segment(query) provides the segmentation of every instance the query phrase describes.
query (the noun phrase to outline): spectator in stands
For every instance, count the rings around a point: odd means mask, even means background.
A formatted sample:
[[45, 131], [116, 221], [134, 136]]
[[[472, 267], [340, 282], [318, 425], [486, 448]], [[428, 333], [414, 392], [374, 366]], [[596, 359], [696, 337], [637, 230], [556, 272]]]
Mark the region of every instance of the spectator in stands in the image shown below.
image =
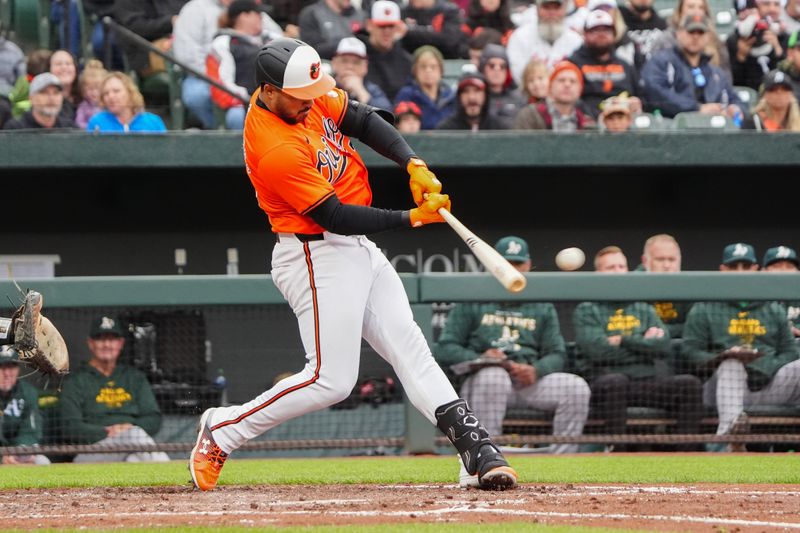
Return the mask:
[[627, 28], [627, 36], [635, 42], [639, 53], [648, 61], [651, 57], [653, 44], [658, 40], [662, 32], [666, 31], [667, 25], [665, 20], [661, 18], [653, 7], [653, 0], [627, 0], [624, 5], [619, 8]]
[[[218, 31], [218, 20], [232, 0], [189, 0], [182, 8], [173, 27], [173, 53], [176, 59], [199, 72], [205, 72], [205, 63], [214, 38]], [[212, 128], [215, 124], [209, 83], [191, 74], [187, 74], [181, 84], [181, 97], [185, 106], [200, 122], [204, 128]]]
[[441, 121], [435, 129], [442, 130], [467, 130], [474, 131], [504, 129], [504, 124], [489, 114], [487, 87], [486, 82], [481, 74], [474, 72], [467, 72], [460, 77], [457, 88], [457, 98], [455, 113]]
[[707, 18], [697, 15], [688, 15], [682, 22], [676, 34], [678, 43], [674, 48], [658, 51], [646, 64], [642, 73], [643, 97], [650, 107], [660, 109], [662, 116], [673, 117], [678, 113], [693, 111], [711, 115], [726, 114], [732, 117], [743, 111], [740, 100], [734, 91], [728, 78], [719, 68], [710, 63], [710, 57], [704, 53], [709, 37], [709, 22]]
[[[750, 432], [745, 408], [752, 405], [797, 405], [800, 400], [800, 363], [797, 350], [786, 315], [786, 309], [778, 302], [757, 302], [731, 301], [727, 302], [699, 302], [694, 305], [686, 320], [682, 354], [695, 373], [704, 379], [704, 403], [716, 407], [719, 415], [718, 435], [737, 434]], [[754, 249], [748, 243], [734, 243], [724, 249], [720, 271], [756, 271], [758, 267]], [[737, 449], [723, 443], [706, 446], [709, 451], [726, 451]]]
[[736, 24], [736, 28], [727, 39], [727, 46], [730, 58], [733, 84], [739, 86], [747, 86], [757, 90], [764, 75], [776, 67], [785, 54], [788, 37], [779, 21], [781, 9], [781, 0], [756, 0], [756, 10], [752, 11]]
[[468, 40], [469, 58], [470, 63], [477, 68], [480, 62], [480, 57], [484, 48], [489, 44], [503, 45], [503, 36], [497, 31], [490, 28], [485, 28], [479, 32], [475, 32]]
[[5, 124], [4, 129], [12, 129], [16, 130], [25, 129], [48, 130], [71, 128], [76, 128], [73, 120], [64, 116], [62, 110], [64, 95], [61, 81], [53, 73], [45, 72], [37, 76], [30, 82], [29, 95], [31, 105], [30, 110], [24, 113], [20, 118], [10, 120]]
[[550, 71], [546, 64], [542, 61], [534, 59], [530, 61], [523, 71], [522, 78], [522, 91], [529, 104], [535, 104], [544, 102], [549, 92], [549, 85]]
[[[254, 0], [234, 0], [228, 7], [225, 15], [221, 21], [221, 30], [212, 42], [211, 50], [206, 60], [206, 74], [212, 79], [218, 81], [232, 92], [247, 100], [257, 87], [253, 65], [263, 44], [261, 37], [262, 31], [262, 17], [258, 6]], [[231, 95], [211, 86], [211, 96], [215, 104], [225, 112], [225, 125], [228, 130], [243, 130], [246, 108], [245, 103]]]
[[380, 86], [390, 99], [394, 100], [397, 93], [407, 82], [410, 74], [413, 60], [411, 55], [403, 48], [399, 41], [403, 38], [407, 29], [406, 24], [402, 22], [398, 5], [390, 0], [377, 0], [372, 4], [371, 17], [367, 22], [368, 39], [366, 43], [369, 63], [369, 69], [366, 79]]
[[744, 122], [742, 128], [768, 132], [789, 131], [796, 132], [800, 131], [800, 108], [793, 92], [793, 86], [787, 74], [779, 70], [775, 70], [766, 75], [760, 89], [760, 98], [752, 113]]
[[603, 11], [611, 17], [612, 22], [614, 55], [619, 59], [626, 62], [635, 67], [637, 71], [643, 66], [645, 59], [643, 55], [639, 53], [637, 44], [627, 34], [627, 29], [621, 13], [615, 0], [589, 0], [584, 7], [577, 9], [568, 17], [567, 22], [570, 28], [584, 36], [586, 22], [591, 12], [598, 11]]
[[363, 28], [365, 21], [365, 13], [359, 8], [352, 5], [350, 0], [320, 0], [304, 8], [299, 15], [299, 21], [300, 39], [317, 50], [321, 58], [330, 59], [334, 54], [339, 42], [346, 37], [350, 37]]
[[444, 60], [441, 53], [435, 47], [426, 45], [419, 48], [414, 52], [414, 61], [412, 67], [412, 80], [406, 85], [400, 89], [395, 98], [395, 102], [404, 101], [411, 101], [417, 104], [422, 112], [422, 130], [435, 129], [441, 121], [452, 115], [455, 111], [455, 96], [450, 86], [443, 82]]
[[549, 80], [549, 96], [546, 101], [528, 105], [521, 109], [516, 118], [514, 124], [514, 129], [546, 129], [561, 132], [572, 132], [593, 127], [594, 122], [591, 116], [585, 114], [578, 106], [582, 87], [582, 74], [578, 67], [568, 61], [561, 61], [554, 66]]
[[613, 97], [604, 100], [599, 106], [601, 111], [598, 120], [601, 131], [605, 131], [611, 133], [620, 133], [629, 131], [633, 121], [633, 117], [631, 99], [625, 94]]
[[[644, 245], [643, 253], [641, 258], [643, 270], [654, 273], [673, 273], [681, 271], [682, 257], [679, 245], [673, 236], [666, 234], [657, 234], [647, 239]], [[682, 332], [687, 315], [693, 303], [682, 301], [668, 302], [662, 301], [653, 304], [659, 318], [668, 328], [671, 338], [681, 338]]]
[[584, 44], [568, 59], [580, 69], [583, 78], [581, 98], [585, 105], [585, 109], [595, 118], [600, 114], [599, 104], [606, 99], [624, 92], [636, 96], [638, 89], [638, 76], [633, 64], [619, 58], [615, 53], [615, 31], [613, 19], [608, 13], [602, 10], [596, 10], [589, 13], [586, 19], [584, 29]]
[[85, 66], [79, 77], [79, 85], [82, 99], [76, 111], [76, 116], [75, 121], [77, 126], [82, 129], [86, 129], [89, 121], [93, 116], [102, 110], [101, 101], [102, 83], [107, 73], [100, 61], [92, 59], [88, 61]]
[[515, 30], [509, 39], [507, 48], [512, 74], [515, 80], [519, 81], [523, 70], [531, 59], [537, 59], [545, 61], [550, 67], [572, 54], [583, 42], [581, 36], [567, 27], [564, 20], [566, 13], [565, 0], [538, 0], [537, 9], [537, 20], [526, 24]]
[[422, 114], [420, 109], [414, 102], [408, 101], [401, 101], [394, 107], [395, 125], [400, 132], [405, 134], [412, 133], [418, 133], [421, 129], [421, 123]]
[[[783, 273], [791, 273], [796, 274], [800, 269], [800, 262], [796, 251], [792, 248], [785, 246], [778, 246], [768, 249], [765, 254], [762, 265], [763, 270], [768, 272]], [[783, 303], [787, 310], [787, 316], [793, 336], [796, 338], [800, 337], [800, 301], [788, 301]]]
[[403, 39], [403, 45], [410, 53], [425, 45], [434, 46], [448, 59], [468, 58], [467, 37], [462, 31], [463, 20], [461, 12], [456, 5], [447, 0], [409, 0], [401, 15], [407, 27], [407, 32]]
[[792, 81], [794, 96], [800, 102], [800, 30], [792, 33], [787, 42], [787, 58], [779, 64], [778, 69], [788, 75]]
[[[270, 17], [283, 28], [285, 37], [295, 38], [299, 38], [299, 13], [308, 5], [314, 3], [314, 0], [271, 0], [265, 7], [268, 9]], [[365, 5], [362, 1], [362, 9]]]
[[91, 118], [87, 126], [87, 131], [103, 133], [126, 133], [130, 132], [143, 133], [161, 133], [166, 131], [166, 127], [162, 119], [156, 115], [145, 111], [143, 96], [131, 78], [120, 72], [112, 72], [105, 77], [101, 86], [101, 104], [104, 110], [98, 113]]
[[12, 116], [11, 105], [7, 98], [3, 97], [0, 97], [0, 129], [3, 129], [4, 125], [10, 120]]
[[[605, 420], [608, 434], [625, 434], [627, 406], [659, 407], [668, 410], [677, 420], [677, 433], [698, 433], [702, 414], [702, 384], [694, 375], [676, 375], [673, 368], [669, 333], [652, 306], [644, 302], [621, 302], [583, 302], [576, 307], [573, 318], [578, 352], [578, 367], [591, 384], [592, 402], [598, 418]], [[614, 245], [599, 250], [594, 259], [595, 272], [606, 274], [623, 274], [628, 272], [627, 260], [621, 249]], [[692, 449], [692, 446], [681, 446], [680, 449]]]
[[27, 72], [25, 76], [18, 77], [14, 86], [8, 96], [12, 109], [12, 118], [20, 118], [23, 113], [30, 110], [31, 104], [29, 97], [29, 85], [31, 80], [37, 75], [45, 72], [49, 72], [50, 58], [52, 51], [44, 49], [37, 49], [29, 53], [26, 57]]
[[[459, 393], [468, 402], [491, 436], [502, 435], [502, 424], [508, 407], [532, 408], [554, 412], [553, 435], [581, 436], [589, 411], [590, 390], [584, 379], [564, 371], [566, 364], [565, 347], [555, 307], [549, 303], [466, 303], [456, 305], [450, 313], [444, 328], [433, 350], [434, 356], [441, 365], [450, 367], [456, 375], [466, 375]], [[515, 236], [507, 236], [496, 242], [495, 249], [521, 272], [529, 272], [532, 266], [527, 241]], [[578, 451], [578, 444], [557, 444], [547, 449], [554, 453], [574, 453]], [[481, 363], [469, 364], [477, 360], [485, 362]]]
[[[152, 43], [156, 47], [165, 52], [171, 50], [173, 29], [179, 13], [188, 0], [116, 0], [112, 7], [112, 17], [121, 25]], [[121, 43], [129, 68], [146, 77], [165, 71], [166, 67], [162, 58], [122, 38]]]
[[2, 20], [0, 23], [0, 97], [7, 97], [16, 83], [18, 78], [24, 77], [26, 70], [25, 57], [21, 49], [13, 42], [6, 38]]
[[785, 31], [790, 34], [800, 30], [800, 1], [796, 0], [787, 0], [781, 12], [780, 21], [784, 26]]
[[64, 103], [62, 109], [62, 114], [67, 118], [74, 119], [77, 108], [81, 100], [80, 90], [77, 78], [77, 68], [75, 60], [71, 53], [65, 50], [55, 50], [50, 57], [50, 65], [49, 70], [58, 77], [62, 85], [64, 96]]
[[489, 98], [489, 114], [495, 117], [500, 122], [504, 124], [506, 129], [510, 129], [519, 110], [527, 104], [526, 99], [518, 89], [510, 73], [508, 59], [505, 48], [501, 45], [489, 44], [483, 50], [479, 65], [479, 70], [486, 80]]
[[[38, 405], [38, 393], [36, 388], [24, 381], [19, 381], [20, 367], [19, 354], [11, 345], [0, 346], [0, 421], [0, 446], [37, 446], [43, 438], [42, 419]], [[2, 464], [37, 464], [41, 465], [50, 464], [50, 460], [46, 456], [38, 454], [28, 455], [2, 455]]]
[[716, 31], [713, 20], [713, 14], [707, 0], [678, 0], [678, 4], [670, 18], [668, 28], [661, 32], [657, 40], [653, 42], [650, 51], [651, 55], [663, 49], [672, 48], [677, 44], [676, 33], [682, 19], [690, 15], [706, 16], [709, 24], [709, 37], [704, 53], [710, 57], [710, 62], [721, 69], [731, 79], [730, 60], [726, 43], [720, 39]]
[[368, 59], [365, 43], [354, 37], [348, 37], [341, 40], [331, 61], [332, 71], [338, 87], [346, 91], [351, 99], [374, 107], [391, 111], [392, 105], [385, 93], [376, 83], [366, 80], [368, 72]]
[[469, 0], [469, 4], [466, 13], [466, 19], [464, 27], [464, 32], [470, 37], [478, 35], [483, 31], [487, 29], [491, 29], [498, 32], [501, 37], [501, 43], [496, 44], [505, 44], [516, 26], [511, 19], [511, 0]]
[[[147, 378], [138, 370], [118, 362], [125, 343], [123, 326], [116, 317], [100, 316], [92, 321], [87, 342], [91, 354], [89, 359], [65, 379], [60, 400], [61, 418], [64, 428], [63, 433], [68, 442], [79, 444], [97, 444], [109, 447], [123, 445], [155, 445], [153, 438], [160, 428], [162, 416]], [[74, 463], [115, 461], [138, 462], [164, 462], [170, 460], [164, 452], [109, 453], [80, 454], [75, 457]]]

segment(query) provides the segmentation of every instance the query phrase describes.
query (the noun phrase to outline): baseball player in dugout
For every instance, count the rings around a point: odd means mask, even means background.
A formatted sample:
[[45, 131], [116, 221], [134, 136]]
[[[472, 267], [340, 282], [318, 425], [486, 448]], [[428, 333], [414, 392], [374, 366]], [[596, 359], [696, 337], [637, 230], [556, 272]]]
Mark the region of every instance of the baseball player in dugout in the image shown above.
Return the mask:
[[[456, 448], [466, 470], [484, 490], [514, 488], [518, 478], [465, 401], [459, 397], [433, 358], [423, 334], [414, 321], [402, 281], [378, 247], [364, 235], [400, 228], [415, 228], [444, 221], [438, 210], [450, 208], [450, 198], [442, 192], [442, 185], [391, 124], [392, 114], [352, 101], [321, 68], [319, 53], [300, 40], [275, 39], [260, 50], [255, 65], [258, 88], [252, 96], [244, 127], [244, 153], [247, 173], [256, 191], [259, 206], [265, 211], [277, 240], [272, 255], [272, 279], [295, 312], [307, 361], [304, 368], [245, 404], [209, 409], [202, 414], [197, 440], [188, 460], [193, 483], [201, 490], [213, 489], [228, 455], [249, 440], [290, 419], [334, 404], [348, 397], [357, 380], [362, 336], [394, 368], [412, 404], [445, 434]], [[411, 193], [416, 206], [409, 210], [385, 210], [371, 207], [371, 192], [366, 166], [350, 142], [352, 136], [409, 171]]]

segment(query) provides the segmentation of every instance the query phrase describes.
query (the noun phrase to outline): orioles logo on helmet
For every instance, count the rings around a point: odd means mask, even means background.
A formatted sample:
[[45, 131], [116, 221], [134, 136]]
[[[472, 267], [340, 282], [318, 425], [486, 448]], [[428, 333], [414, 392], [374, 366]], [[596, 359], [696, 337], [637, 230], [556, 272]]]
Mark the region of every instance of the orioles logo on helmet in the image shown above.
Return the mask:
[[316, 62], [311, 64], [309, 73], [312, 80], [316, 80], [319, 76], [320, 72], [320, 62]]

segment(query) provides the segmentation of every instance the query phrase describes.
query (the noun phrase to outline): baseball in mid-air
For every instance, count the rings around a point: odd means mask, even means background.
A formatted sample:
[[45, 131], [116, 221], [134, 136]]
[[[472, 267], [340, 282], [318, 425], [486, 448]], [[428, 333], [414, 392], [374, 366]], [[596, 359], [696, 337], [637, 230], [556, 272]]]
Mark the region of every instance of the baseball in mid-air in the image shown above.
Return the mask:
[[585, 253], [579, 248], [575, 247], [571, 247], [562, 250], [555, 256], [555, 261], [558, 268], [564, 271], [573, 271], [582, 267], [585, 261]]

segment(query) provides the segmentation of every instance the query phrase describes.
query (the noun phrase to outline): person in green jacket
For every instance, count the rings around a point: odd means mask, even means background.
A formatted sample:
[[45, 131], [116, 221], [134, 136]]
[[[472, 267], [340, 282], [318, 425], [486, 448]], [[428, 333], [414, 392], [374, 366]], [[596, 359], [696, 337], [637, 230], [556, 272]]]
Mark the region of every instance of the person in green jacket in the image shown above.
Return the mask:
[[[578, 352], [578, 367], [591, 384], [592, 404], [598, 418], [606, 421], [606, 431], [610, 434], [625, 434], [627, 406], [656, 407], [665, 409], [677, 418], [677, 433], [698, 433], [702, 414], [702, 386], [698, 377], [691, 375], [675, 375], [669, 334], [666, 327], [658, 317], [653, 306], [644, 302], [583, 302], [576, 307], [573, 318]], [[628, 272], [627, 260], [621, 249], [614, 245], [599, 250], [594, 259], [596, 272], [606, 274], [620, 274]], [[692, 446], [681, 446], [680, 449], [692, 449]]]
[[[527, 407], [554, 412], [553, 435], [581, 435], [588, 415], [590, 392], [588, 385], [581, 377], [565, 372], [565, 346], [555, 308], [551, 303], [508, 302], [504, 303], [463, 303], [454, 307], [433, 350], [434, 357], [442, 366], [448, 366], [457, 374], [467, 375], [459, 393], [468, 402], [491, 436], [501, 435], [503, 419], [509, 406]], [[530, 272], [531, 263], [527, 241], [515, 236], [507, 236], [497, 242], [495, 249], [521, 272]], [[554, 453], [574, 453], [579, 450], [576, 444], [551, 445], [545, 450]]]
[[[0, 446], [35, 446], [39, 444], [42, 438], [42, 419], [38, 406], [38, 394], [36, 388], [25, 382], [19, 380], [20, 366], [19, 353], [10, 345], [0, 346]], [[38, 454], [28, 455], [3, 455], [1, 464], [36, 464], [43, 465], [50, 464], [50, 460], [46, 456]]]
[[[681, 271], [681, 250], [675, 238], [667, 234], [658, 234], [648, 238], [645, 243], [641, 260], [643, 271], [657, 273], [672, 273]], [[659, 319], [667, 326], [671, 339], [680, 338], [687, 315], [692, 306], [692, 302], [678, 301], [660, 301], [653, 304]]]
[[[100, 316], [92, 322], [87, 343], [91, 354], [90, 359], [65, 380], [60, 400], [61, 417], [64, 428], [64, 436], [69, 442], [79, 444], [98, 444], [110, 446], [129, 445], [155, 445], [153, 437], [161, 427], [161, 414], [150, 385], [143, 373], [132, 367], [117, 363], [125, 342], [123, 328], [116, 317]], [[149, 461], [158, 462], [168, 461], [169, 457], [162, 452], [89, 453], [76, 455], [74, 462], [99, 462], [116, 461], [139, 462]]]
[[[792, 248], [785, 246], [777, 246], [767, 250], [764, 257], [762, 265], [765, 271], [780, 273], [792, 273], [797, 274], [800, 269], [800, 262], [796, 251]], [[787, 308], [787, 318], [789, 321], [792, 333], [795, 338], [800, 337], [800, 301], [786, 301], [782, 304]]]
[[[695, 304], [687, 319], [684, 330], [683, 356], [698, 375], [705, 379], [704, 400], [707, 405], [716, 406], [719, 417], [717, 435], [747, 433], [749, 428], [745, 407], [752, 405], [797, 405], [800, 401], [800, 363], [797, 346], [792, 336], [784, 307], [778, 302], [703, 302]], [[753, 247], [745, 243], [734, 243], [725, 248], [720, 270], [724, 272], [757, 271], [758, 265]], [[709, 445], [708, 450], [725, 452], [733, 447]]]

